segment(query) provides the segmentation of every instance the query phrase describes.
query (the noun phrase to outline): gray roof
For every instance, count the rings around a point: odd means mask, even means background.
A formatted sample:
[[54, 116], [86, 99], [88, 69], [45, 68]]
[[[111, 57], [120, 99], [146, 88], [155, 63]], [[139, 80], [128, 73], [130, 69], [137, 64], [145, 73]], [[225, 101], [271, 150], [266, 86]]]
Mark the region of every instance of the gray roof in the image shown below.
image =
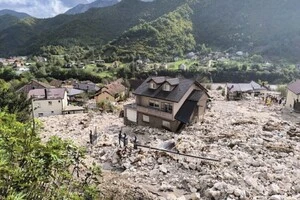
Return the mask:
[[227, 88], [229, 88], [229, 91], [232, 92], [241, 92], [241, 89], [239, 84], [229, 83], [227, 83]]
[[294, 82], [290, 84], [289, 84], [287, 88], [295, 94], [298, 94], [296, 95], [300, 94], [300, 79], [299, 79]]
[[[172, 91], [164, 91], [162, 90], [162, 86], [165, 81], [162, 81], [164, 77], [154, 77], [156, 81], [160, 83], [157, 89], [150, 89], [149, 86], [149, 82], [151, 79], [154, 80], [152, 77], [150, 77], [144, 81], [134, 92], [133, 94], [138, 95], [145, 96], [153, 98], [161, 99], [163, 100], [175, 102], [179, 102], [184, 95], [193, 84], [195, 84], [195, 81], [188, 79], [178, 79], [178, 85], [176, 85]], [[201, 89], [203, 88], [198, 87]]]
[[148, 80], [149, 83], [152, 79], [156, 84], [160, 84], [166, 81], [166, 77], [162, 76], [160, 77], [153, 77]]
[[68, 96], [73, 96], [78, 95], [84, 93], [84, 91], [82, 90], [71, 88], [67, 88], [66, 87]]
[[204, 94], [204, 92], [200, 90], [194, 90], [189, 97], [188, 100], [193, 101], [194, 101], [198, 102], [203, 94]]
[[49, 100], [56, 99], [63, 99], [66, 89], [64, 88], [49, 88], [47, 89], [34, 89], [29, 91], [28, 96], [30, 98], [32, 97], [34, 99], [45, 99]]
[[254, 90], [267, 90], [267, 88], [266, 88], [263, 86], [262, 86], [254, 81], [251, 81], [250, 83]]
[[186, 124], [189, 123], [191, 117], [197, 105], [197, 104], [201, 97], [204, 93], [203, 91], [198, 90], [194, 90], [183, 104], [177, 113], [176, 112], [175, 119], [181, 122]]
[[179, 84], [179, 78], [168, 78], [170, 79], [166, 79], [166, 83], [167, 81], [170, 85], [174, 86]]
[[254, 91], [253, 90], [253, 89], [250, 83], [239, 83], [240, 88], [242, 92]]

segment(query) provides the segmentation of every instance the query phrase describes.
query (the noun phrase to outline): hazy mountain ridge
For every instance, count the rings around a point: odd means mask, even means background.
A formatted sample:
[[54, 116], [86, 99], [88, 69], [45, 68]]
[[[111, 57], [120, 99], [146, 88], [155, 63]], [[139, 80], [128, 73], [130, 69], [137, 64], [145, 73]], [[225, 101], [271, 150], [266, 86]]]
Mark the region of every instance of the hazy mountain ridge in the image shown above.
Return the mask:
[[2, 9], [4, 10], [0, 10], [0, 16], [6, 15], [10, 15], [18, 18], [19, 19], [23, 19], [29, 17], [31, 17], [29, 14], [21, 12], [19, 12], [7, 9]]

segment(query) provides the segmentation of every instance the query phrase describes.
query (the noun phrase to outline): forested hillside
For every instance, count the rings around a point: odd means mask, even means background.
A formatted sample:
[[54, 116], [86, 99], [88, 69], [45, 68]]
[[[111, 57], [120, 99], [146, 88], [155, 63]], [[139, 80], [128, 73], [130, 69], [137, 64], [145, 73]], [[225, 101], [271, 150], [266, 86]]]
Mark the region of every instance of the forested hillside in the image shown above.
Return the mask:
[[234, 47], [238, 50], [252, 51], [263, 55], [275, 58], [288, 58], [295, 61], [299, 61], [300, 45], [300, 16], [299, 11], [300, 5], [300, 1], [296, 0], [236, 0], [205, 0], [195, 3], [192, 7], [194, 12], [193, 19], [195, 40], [199, 43], [205, 43], [211, 46], [223, 49]]
[[5, 56], [19, 54], [29, 54], [38, 52], [39, 48], [50, 44], [55, 45], [71, 46], [75, 45], [90, 46], [88, 45], [96, 46], [103, 45], [113, 39], [118, 37], [121, 33], [138, 24], [142, 21], [149, 21], [154, 20], [161, 16], [174, 10], [185, 1], [179, 0], [161, 0], [153, 2], [142, 2], [138, 0], [123, 0], [122, 2], [110, 7], [96, 9], [92, 9], [82, 14], [74, 15], [60, 15], [53, 18], [45, 19], [35, 19], [34, 23], [19, 23], [0, 32], [0, 56]]
[[[192, 12], [191, 8], [187, 5], [185, 5], [151, 22], [145, 22], [134, 27], [125, 32], [122, 36], [105, 47], [104, 51], [104, 55], [114, 55], [125, 61], [131, 61], [138, 53], [139, 56], [161, 61], [167, 60], [167, 56], [174, 55], [182, 56], [184, 52], [190, 51], [194, 49], [196, 43], [192, 34], [192, 23], [190, 19]], [[111, 59], [115, 59], [113, 56]]]
[[[162, 48], [161, 38], [169, 39], [160, 35], [159, 44], [149, 41], [158, 41], [157, 33], [150, 30], [152, 26], [160, 32], [165, 32], [164, 28], [156, 28], [165, 26], [174, 30], [179, 30], [176, 23], [171, 24], [162, 19], [182, 5], [188, 3], [192, 11], [189, 18], [179, 16], [184, 20], [184, 24], [191, 26], [193, 36], [188, 35], [187, 37], [194, 37], [197, 45], [205, 44], [216, 49], [238, 51], [240, 50], [263, 55], [272, 59], [280, 59], [284, 58], [295, 62], [299, 62], [300, 44], [300, 15], [297, 8], [300, 8], [300, 2], [296, 0], [250, 0], [157, 0], [153, 2], [142, 2], [138, 0], [124, 0], [115, 5], [103, 8], [92, 9], [82, 14], [72, 15], [61, 15], [48, 19], [33, 19], [29, 22], [25, 21], [18, 22], [11, 20], [13, 25], [9, 25], [9, 20], [5, 20], [0, 16], [0, 23], [7, 23], [0, 28], [0, 56], [38, 53], [41, 46], [52, 45], [61, 45], [67, 47], [78, 45], [86, 47], [91, 46], [101, 50], [108, 43], [121, 50], [105, 51], [107, 57], [109, 52], [123, 55], [124, 48], [128, 48], [130, 53], [134, 48], [142, 54], [153, 55], [154, 48], [158, 48], [156, 53], [161, 53]], [[168, 49], [169, 56], [173, 56], [191, 48], [189, 47], [181, 47], [170, 50], [173, 46], [165, 42], [168, 47], [162, 47]], [[182, 31], [172, 33], [172, 38], [181, 38]], [[147, 44], [141, 49], [137, 47], [142, 44]], [[130, 34], [130, 38], [125, 35]], [[166, 33], [158, 33], [163, 35]]]

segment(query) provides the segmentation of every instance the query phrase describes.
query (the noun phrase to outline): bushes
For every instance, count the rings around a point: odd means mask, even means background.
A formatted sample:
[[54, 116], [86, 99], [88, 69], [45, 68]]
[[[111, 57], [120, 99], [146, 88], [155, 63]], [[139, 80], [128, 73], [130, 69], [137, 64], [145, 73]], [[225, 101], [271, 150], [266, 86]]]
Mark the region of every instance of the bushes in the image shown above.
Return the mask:
[[106, 100], [102, 100], [104, 101], [99, 101], [101, 102], [97, 103], [97, 106], [100, 110], [108, 112], [113, 112], [117, 111], [117, 107], [113, 104], [113, 102]]

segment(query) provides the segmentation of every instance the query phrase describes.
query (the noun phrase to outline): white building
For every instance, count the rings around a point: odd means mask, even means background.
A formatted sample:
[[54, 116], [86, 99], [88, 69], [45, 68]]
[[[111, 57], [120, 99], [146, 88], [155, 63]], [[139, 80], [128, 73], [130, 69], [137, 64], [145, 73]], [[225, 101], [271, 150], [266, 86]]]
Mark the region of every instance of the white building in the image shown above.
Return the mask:
[[67, 97], [67, 92], [65, 88], [49, 88], [45, 89], [34, 89], [29, 91], [28, 96], [30, 98], [32, 98], [32, 102], [34, 117], [40, 117], [54, 115], [58, 115], [63, 114], [63, 111], [67, 109], [68, 102]]
[[294, 108], [294, 104], [300, 102], [300, 79], [288, 85], [287, 89], [287, 93], [286, 106], [288, 108]]

